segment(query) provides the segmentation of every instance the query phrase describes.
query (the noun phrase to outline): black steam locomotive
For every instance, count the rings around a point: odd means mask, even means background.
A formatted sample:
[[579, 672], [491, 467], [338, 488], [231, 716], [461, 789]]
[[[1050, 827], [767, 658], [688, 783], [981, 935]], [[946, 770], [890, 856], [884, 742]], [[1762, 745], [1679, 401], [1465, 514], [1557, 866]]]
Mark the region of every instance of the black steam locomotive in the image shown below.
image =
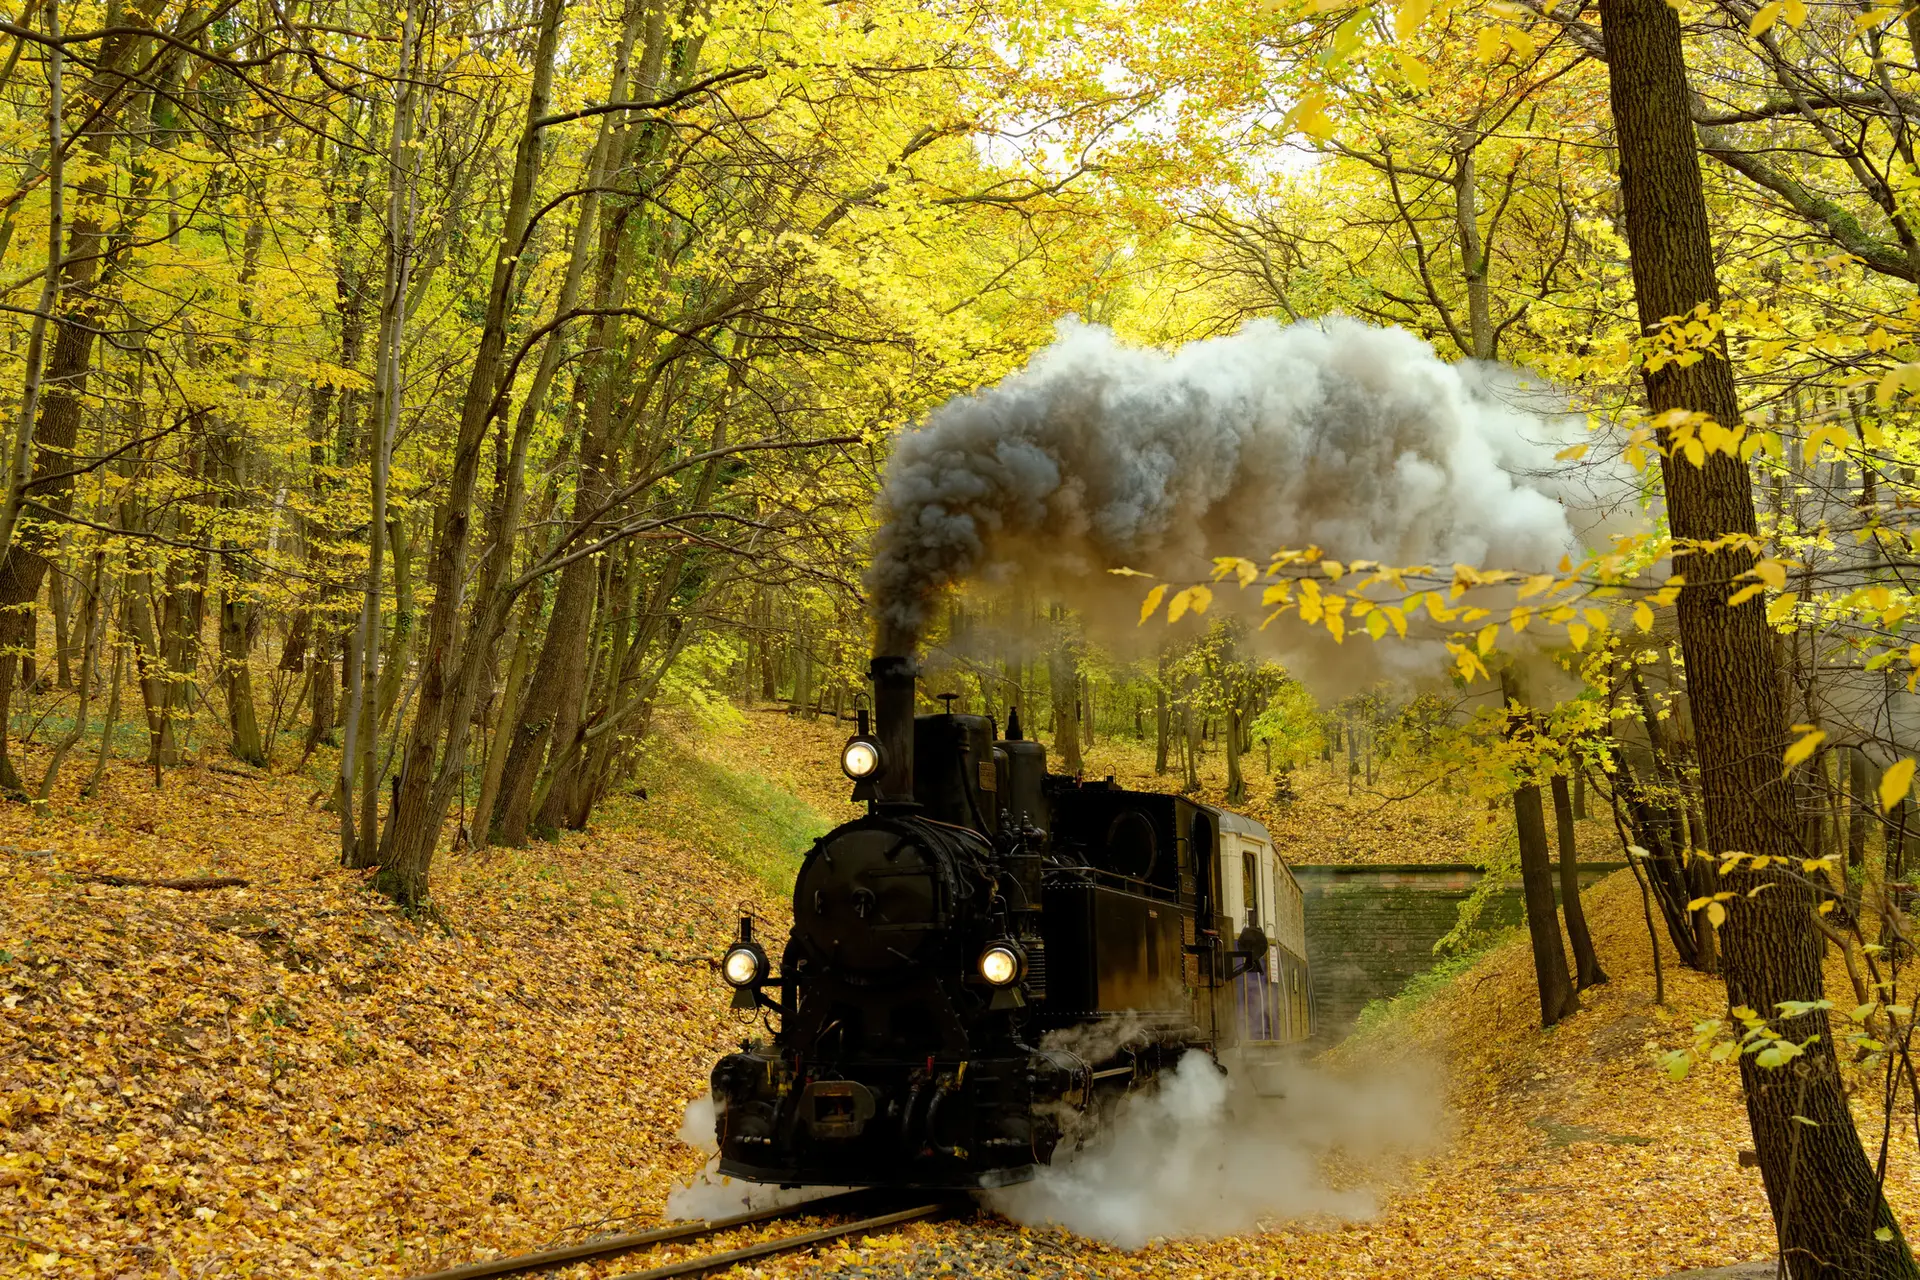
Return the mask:
[[721, 1172], [751, 1181], [789, 1185], [1000, 1186], [1030, 1178], [1061, 1141], [1117, 1095], [1140, 1087], [1192, 1049], [1211, 1053], [1228, 1068], [1255, 1070], [1311, 1031], [1300, 891], [1262, 827], [1244, 817], [1172, 796], [1047, 774], [1044, 747], [1022, 737], [1016, 711], [999, 741], [989, 717], [951, 713], [915, 716], [916, 670], [911, 658], [879, 657], [871, 665], [876, 720], [847, 743], [841, 762], [870, 811], [818, 839], [797, 874], [792, 920], [777, 975], [746, 919], [721, 965], [737, 1007], [777, 1013], [779, 1030], [722, 1059], [712, 1072]]

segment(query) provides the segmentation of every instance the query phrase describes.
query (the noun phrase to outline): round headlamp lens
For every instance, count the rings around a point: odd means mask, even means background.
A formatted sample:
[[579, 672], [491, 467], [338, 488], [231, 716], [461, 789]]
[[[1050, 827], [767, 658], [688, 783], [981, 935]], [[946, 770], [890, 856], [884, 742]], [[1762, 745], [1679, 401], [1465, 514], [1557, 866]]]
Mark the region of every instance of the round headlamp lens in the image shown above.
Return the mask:
[[747, 986], [760, 977], [760, 960], [753, 950], [742, 947], [729, 952], [723, 960], [723, 973], [728, 982], [736, 986]]
[[1014, 981], [1019, 972], [1019, 959], [1009, 947], [996, 945], [987, 949], [981, 956], [978, 963], [979, 973], [986, 982], [996, 986], [1004, 986]]
[[880, 753], [876, 744], [865, 740], [857, 739], [848, 743], [843, 752], [842, 765], [846, 774], [855, 779], [865, 779], [877, 773], [880, 763]]

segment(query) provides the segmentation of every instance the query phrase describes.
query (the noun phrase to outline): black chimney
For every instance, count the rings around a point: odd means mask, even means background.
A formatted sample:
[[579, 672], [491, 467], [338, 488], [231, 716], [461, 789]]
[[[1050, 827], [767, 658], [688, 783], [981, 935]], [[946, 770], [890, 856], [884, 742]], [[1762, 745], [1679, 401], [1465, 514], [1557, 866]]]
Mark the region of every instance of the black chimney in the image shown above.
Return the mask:
[[876, 781], [876, 800], [883, 805], [914, 804], [914, 736], [917, 667], [910, 656], [883, 655], [874, 657], [869, 665], [874, 691], [875, 722], [873, 732], [882, 749], [883, 763]]

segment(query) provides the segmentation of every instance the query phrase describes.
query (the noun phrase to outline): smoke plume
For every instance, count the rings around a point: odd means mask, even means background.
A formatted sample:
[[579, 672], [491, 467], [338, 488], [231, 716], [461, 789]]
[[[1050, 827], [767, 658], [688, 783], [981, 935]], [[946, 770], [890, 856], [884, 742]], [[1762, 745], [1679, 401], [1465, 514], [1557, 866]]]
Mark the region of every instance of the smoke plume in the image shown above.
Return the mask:
[[[1075, 1152], [1066, 1141], [1033, 1181], [986, 1194], [988, 1206], [1017, 1221], [1033, 1225], [1052, 1224], [1132, 1250], [1154, 1239], [1242, 1233], [1274, 1221], [1332, 1217], [1347, 1220], [1370, 1217], [1378, 1210], [1377, 1189], [1399, 1159], [1430, 1149], [1440, 1135], [1439, 1090], [1420, 1074], [1351, 1081], [1300, 1063], [1278, 1070], [1279, 1097], [1257, 1094], [1245, 1073], [1223, 1074], [1208, 1055], [1192, 1052], [1151, 1090], [1133, 1096]], [[1336, 1158], [1340, 1177], [1330, 1176]]]
[[[1139, 582], [1107, 573], [1123, 565], [1174, 580], [1203, 580], [1215, 555], [1240, 554], [1258, 561], [1280, 547], [1320, 546], [1330, 556], [1404, 565], [1464, 563], [1531, 571], [1549, 569], [1599, 531], [1600, 512], [1624, 496], [1617, 473], [1607, 477], [1612, 493], [1590, 494], [1553, 455], [1585, 430], [1519, 371], [1480, 362], [1448, 363], [1408, 332], [1335, 318], [1285, 327], [1258, 321], [1232, 336], [1192, 343], [1172, 352], [1122, 346], [1106, 328], [1070, 325], [1024, 369], [992, 387], [948, 401], [897, 443], [877, 504], [881, 526], [866, 580], [883, 653], [912, 653], [923, 638], [934, 605], [956, 584], [1021, 581], [1103, 623], [1134, 623], [1142, 594]], [[1289, 664], [1307, 668], [1330, 637], [1274, 627]], [[1230, 607], [1242, 593], [1229, 587], [1216, 602]]]

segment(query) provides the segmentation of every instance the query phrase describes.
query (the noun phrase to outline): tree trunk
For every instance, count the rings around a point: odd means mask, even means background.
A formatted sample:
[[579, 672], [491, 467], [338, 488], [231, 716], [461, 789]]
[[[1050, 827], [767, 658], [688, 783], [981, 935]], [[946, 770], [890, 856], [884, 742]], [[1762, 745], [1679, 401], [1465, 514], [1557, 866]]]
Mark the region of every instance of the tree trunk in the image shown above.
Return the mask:
[[1181, 713], [1183, 761], [1183, 793], [1192, 793], [1199, 790], [1200, 782], [1198, 774], [1200, 747], [1201, 719], [1194, 713], [1193, 700], [1197, 693], [1190, 678], [1182, 700]]
[[[1839, 1072], [1824, 1001], [1823, 943], [1811, 916], [1814, 895], [1792, 875], [1766, 869], [1732, 874], [1723, 947], [1729, 999], [1777, 1021], [1780, 1035], [1807, 1048], [1783, 1068], [1760, 1067], [1751, 1053], [1738, 1056], [1751, 1127], [1786, 1269], [1794, 1280], [1912, 1280], [1920, 1274], [1860, 1144]], [[1735, 546], [1675, 555], [1674, 570], [1684, 581], [1676, 610], [1712, 849], [1777, 859], [1776, 867], [1794, 866], [1793, 795], [1780, 763], [1790, 739], [1786, 703], [1762, 599], [1728, 607], [1728, 594], [1755, 562], [1750, 548]], [[1625, 227], [1641, 325], [1649, 333], [1671, 317], [1721, 308], [1694, 136], [1679, 17], [1666, 0], [1602, 0], [1601, 11], [1618, 148]], [[1740, 460], [1716, 452], [1695, 467], [1674, 448], [1660, 455], [1673, 536], [1698, 544], [1757, 530], [1749, 473]], [[1729, 427], [1742, 421], [1724, 339], [1691, 366], [1672, 362], [1645, 375], [1650, 410], [1699, 412]], [[1784, 1017], [1782, 1002], [1803, 1002], [1808, 1012]]]
[[410, 652], [415, 620], [412, 563], [413, 544], [405, 518], [395, 517], [388, 521], [388, 548], [390, 552], [395, 605], [391, 628], [387, 638], [387, 650], [382, 660], [378, 686], [378, 722], [382, 730], [387, 728], [399, 704]]
[[1225, 718], [1227, 785], [1225, 800], [1229, 804], [1238, 804], [1244, 801], [1247, 790], [1241, 763], [1242, 751], [1242, 718], [1238, 701], [1230, 696]]
[[[16, 655], [27, 646], [36, 601], [49, 564], [45, 531], [24, 531], [12, 524], [27, 490], [18, 479], [25, 471], [30, 447], [36, 500], [57, 512], [67, 512], [72, 498], [74, 450], [86, 395], [95, 338], [108, 324], [101, 286], [117, 259], [118, 245], [105, 227], [113, 145], [121, 127], [120, 110], [131, 82], [124, 69], [141, 42], [133, 33], [155, 20], [159, 3], [129, 6], [129, 23], [102, 39], [89, 79], [74, 97], [93, 106], [77, 143], [87, 154], [86, 176], [75, 186], [75, 208], [58, 282], [58, 327], [44, 371], [23, 397], [22, 420], [32, 426], [16, 443], [5, 537], [0, 539], [0, 792], [23, 797], [25, 788], [7, 750], [13, 691], [28, 664]], [[64, 184], [60, 168], [52, 167], [49, 174]]]
[[335, 745], [335, 716], [337, 676], [332, 653], [338, 642], [331, 636], [323, 635], [322, 642], [312, 646], [309, 661], [311, 713], [308, 731], [303, 749], [303, 758], [310, 756], [320, 744]]
[[219, 634], [221, 661], [231, 752], [237, 758], [255, 767], [265, 767], [266, 762], [252, 689], [249, 661], [255, 618], [254, 605], [236, 592], [230, 578], [222, 591]]
[[1171, 712], [1166, 684], [1168, 677], [1166, 657], [1163, 652], [1159, 660], [1157, 681], [1155, 685], [1156, 711], [1155, 775], [1165, 775], [1168, 771], [1168, 760], [1171, 731]]
[[[1548, 845], [1540, 788], [1530, 772], [1512, 794], [1526, 919], [1532, 947], [1543, 1027], [1550, 1027], [1580, 1009], [1569, 972], [1554, 895], [1552, 858]], [[1511, 738], [1529, 737], [1533, 731], [1511, 674], [1503, 671], [1499, 680], [1508, 715], [1506, 733]]]
[[480, 793], [475, 805], [474, 842], [484, 846], [491, 837], [491, 816], [496, 806], [511, 738], [518, 724], [522, 690], [533, 650], [531, 635], [537, 628], [542, 604], [541, 595], [537, 592], [530, 593], [522, 615], [522, 623], [515, 633], [513, 646], [502, 688], [502, 702], [495, 721], [494, 736], [485, 760]]
[[1609, 980], [1596, 955], [1585, 917], [1581, 894], [1579, 862], [1576, 847], [1575, 817], [1568, 780], [1564, 775], [1555, 774], [1551, 782], [1560, 865], [1561, 901], [1574, 960], [1575, 980], [1579, 991], [1604, 983]]
[[[387, 153], [389, 187], [384, 225], [387, 248], [375, 351], [375, 411], [370, 433], [370, 504], [367, 527], [368, 551], [359, 619], [349, 643], [347, 666], [353, 675], [336, 795], [344, 865], [357, 868], [380, 867], [377, 883], [394, 899], [410, 906], [424, 899], [424, 877], [392, 864], [382, 842], [379, 817], [382, 766], [379, 751], [379, 685], [383, 562], [387, 532], [390, 470], [398, 435], [404, 389], [403, 359], [417, 241], [422, 150], [414, 141], [415, 123], [427, 90], [419, 47], [420, 14], [414, 7], [402, 10], [402, 37], [397, 59], [404, 75], [396, 81]], [[439, 833], [426, 833], [429, 849]]]
[[1704, 972], [1698, 952], [1698, 940], [1692, 916], [1685, 905], [1693, 897], [1681, 857], [1669, 844], [1672, 825], [1665, 810], [1650, 797], [1635, 775], [1626, 742], [1617, 742], [1616, 757], [1618, 764], [1615, 798], [1619, 806], [1618, 818], [1647, 854], [1644, 869], [1681, 963]]
[[1092, 747], [1095, 742], [1095, 719], [1091, 677], [1083, 673], [1080, 678], [1078, 699], [1080, 724], [1085, 746]]
[[1519, 846], [1523, 895], [1540, 1000], [1542, 1027], [1551, 1027], [1580, 1008], [1570, 978], [1555, 903], [1551, 859], [1548, 848], [1541, 794], [1537, 783], [1527, 782], [1514, 789], [1513, 800]]
[[1872, 814], [1873, 781], [1868, 760], [1863, 752], [1857, 749], [1847, 751], [1849, 766], [1849, 803], [1847, 819], [1847, 862], [1849, 866], [1865, 869], [1867, 837]]
[[1049, 686], [1053, 725], [1054, 746], [1064, 773], [1077, 776], [1084, 772], [1078, 727], [1078, 681], [1075, 661], [1068, 638], [1065, 611], [1056, 605], [1051, 612], [1055, 635], [1049, 658]]
[[48, 586], [49, 607], [53, 616], [55, 637], [54, 650], [57, 689], [73, 688], [69, 651], [70, 643], [70, 613], [67, 589], [67, 572], [63, 569], [57, 569], [49, 575]]

